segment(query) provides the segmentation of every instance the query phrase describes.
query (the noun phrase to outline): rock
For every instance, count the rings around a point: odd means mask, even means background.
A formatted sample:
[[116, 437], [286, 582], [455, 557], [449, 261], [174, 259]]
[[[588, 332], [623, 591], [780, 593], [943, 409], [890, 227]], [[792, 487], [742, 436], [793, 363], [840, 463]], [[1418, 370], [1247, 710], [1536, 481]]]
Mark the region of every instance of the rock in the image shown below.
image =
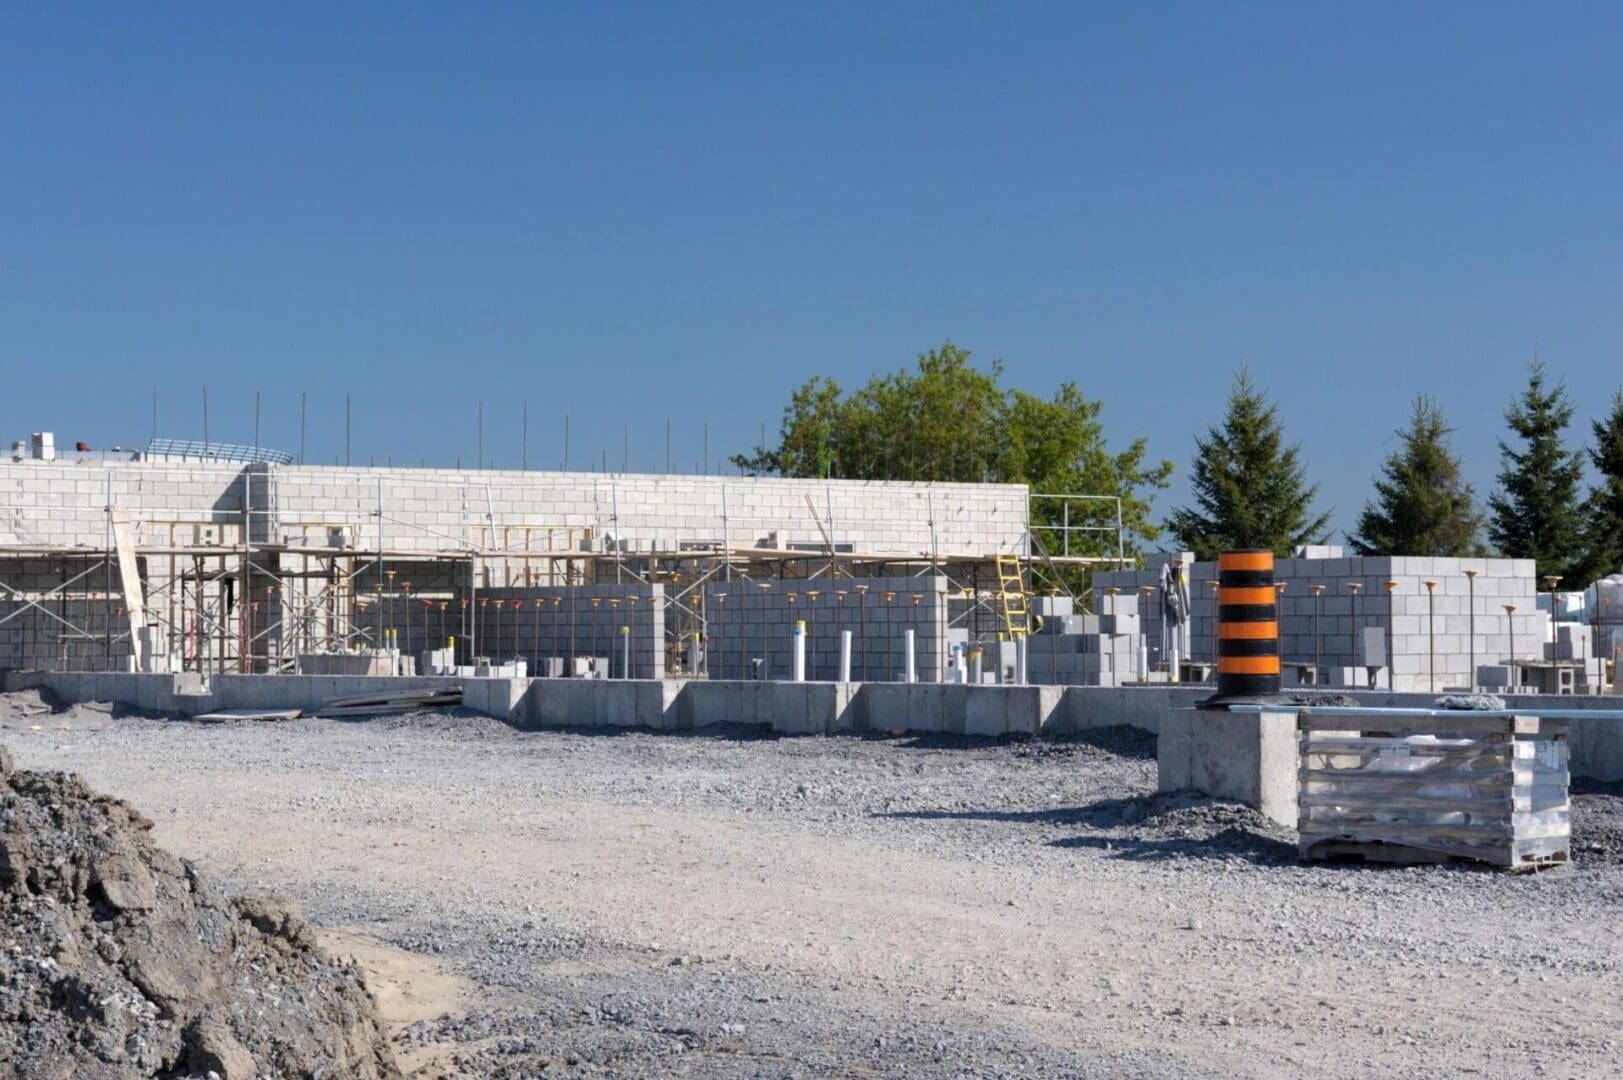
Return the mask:
[[252, 1056], [232, 1034], [228, 1028], [212, 1020], [206, 1019], [195, 1022], [188, 1030], [186, 1039], [188, 1046], [186, 1064], [194, 1074], [202, 1073], [225, 1080], [254, 1080], [258, 1071]]
[[286, 898], [270, 895], [245, 895], [235, 898], [234, 903], [242, 917], [265, 934], [275, 937], [279, 937], [296, 944], [313, 944], [313, 939], [302, 911], [296, 903]]
[[97, 861], [93, 868], [94, 880], [109, 904], [123, 911], [150, 911], [157, 903], [156, 884], [152, 875], [133, 852], [117, 851]]

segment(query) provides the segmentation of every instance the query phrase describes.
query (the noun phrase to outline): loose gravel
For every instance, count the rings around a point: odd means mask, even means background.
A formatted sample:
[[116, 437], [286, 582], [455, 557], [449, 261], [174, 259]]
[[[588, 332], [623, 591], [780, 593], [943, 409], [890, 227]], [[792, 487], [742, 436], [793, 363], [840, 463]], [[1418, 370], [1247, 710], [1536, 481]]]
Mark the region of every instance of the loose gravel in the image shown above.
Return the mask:
[[887, 1076], [1613, 1076], [1621, 1074], [1618, 919], [1623, 902], [1623, 790], [1575, 785], [1573, 866], [1528, 876], [1463, 868], [1301, 864], [1292, 834], [1246, 808], [1190, 795], [1155, 793], [1154, 738], [1124, 727], [1059, 739], [771, 738], [751, 730], [520, 733], [476, 713], [209, 725], [0, 698], [0, 733], [24, 768], [71, 769], [147, 810], [159, 842], [210, 869], [232, 890], [290, 895], [316, 925], [364, 934], [468, 983], [465, 1000], [396, 1027], [395, 1050], [423, 1076], [657, 1075], [706, 1077]]

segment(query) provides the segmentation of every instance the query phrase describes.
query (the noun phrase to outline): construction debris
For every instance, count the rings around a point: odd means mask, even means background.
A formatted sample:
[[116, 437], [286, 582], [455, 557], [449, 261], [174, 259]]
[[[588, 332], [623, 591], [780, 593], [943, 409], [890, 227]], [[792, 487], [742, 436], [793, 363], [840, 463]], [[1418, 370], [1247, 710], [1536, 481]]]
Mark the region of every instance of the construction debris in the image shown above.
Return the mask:
[[462, 687], [451, 687], [353, 696], [332, 699], [316, 713], [321, 717], [351, 717], [392, 714], [429, 709], [442, 709], [460, 706], [462, 702]]
[[262, 709], [240, 708], [219, 710], [196, 715], [192, 719], [202, 722], [255, 721], [287, 721], [297, 719], [302, 715], [302, 709], [286, 709], [268, 708]]
[[10, 755], [0, 747], [0, 926], [8, 946], [0, 955], [0, 1074], [21, 1077], [212, 1077], [240, 1080], [261, 1076], [340, 1076], [376, 1080], [399, 1076], [381, 1032], [379, 1017], [358, 971], [320, 952], [298, 908], [289, 901], [264, 896], [227, 899], [193, 866], [155, 847], [148, 836], [153, 823], [124, 802], [95, 794], [78, 777], [65, 773], [12, 772]]

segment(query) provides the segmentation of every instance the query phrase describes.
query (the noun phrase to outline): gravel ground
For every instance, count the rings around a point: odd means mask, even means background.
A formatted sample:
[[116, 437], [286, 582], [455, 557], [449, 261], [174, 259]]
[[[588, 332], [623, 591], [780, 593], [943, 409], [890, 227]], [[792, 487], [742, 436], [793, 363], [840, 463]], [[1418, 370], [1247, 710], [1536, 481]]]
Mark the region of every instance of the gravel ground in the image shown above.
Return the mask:
[[749, 1076], [1437, 1076], [1616, 1076], [1623, 1072], [1617, 919], [1623, 906], [1623, 788], [1575, 786], [1575, 866], [1519, 877], [1459, 867], [1394, 868], [1297, 863], [1293, 835], [1240, 806], [1155, 793], [1154, 739], [1125, 728], [1058, 740], [773, 738], [738, 729], [691, 734], [519, 732], [475, 714], [213, 726], [119, 714], [87, 706], [53, 713], [19, 694], [0, 698], [0, 734], [23, 768], [74, 770], [153, 817], [156, 842], [209, 868], [231, 891], [280, 892], [301, 902], [313, 924], [345, 932], [395, 1020], [402, 1063], [424, 1076], [528, 1077], [557, 1068], [588, 1075]]

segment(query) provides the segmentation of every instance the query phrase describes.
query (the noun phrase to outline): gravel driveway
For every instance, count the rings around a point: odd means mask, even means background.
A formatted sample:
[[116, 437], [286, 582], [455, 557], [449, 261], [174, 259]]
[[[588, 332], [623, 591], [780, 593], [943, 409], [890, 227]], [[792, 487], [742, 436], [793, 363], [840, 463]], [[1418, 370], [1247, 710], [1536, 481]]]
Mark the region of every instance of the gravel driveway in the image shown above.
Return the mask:
[[95, 706], [47, 712], [26, 694], [0, 698], [0, 736], [23, 768], [74, 770], [153, 817], [157, 842], [205, 865], [230, 889], [288, 893], [372, 970], [404, 1062], [424, 1076], [527, 1077], [560, 1068], [589, 1075], [746, 1076], [1255, 1076], [1622, 1076], [1619, 913], [1623, 913], [1623, 797], [1617, 788], [1579, 788], [1574, 800], [1576, 865], [1525, 877], [1454, 867], [1401, 868], [1297, 863], [1293, 835], [1239, 806], [1155, 793], [1154, 739], [1124, 727], [1055, 740], [770, 738], [749, 730], [521, 733], [477, 714], [212, 725], [123, 715]]

